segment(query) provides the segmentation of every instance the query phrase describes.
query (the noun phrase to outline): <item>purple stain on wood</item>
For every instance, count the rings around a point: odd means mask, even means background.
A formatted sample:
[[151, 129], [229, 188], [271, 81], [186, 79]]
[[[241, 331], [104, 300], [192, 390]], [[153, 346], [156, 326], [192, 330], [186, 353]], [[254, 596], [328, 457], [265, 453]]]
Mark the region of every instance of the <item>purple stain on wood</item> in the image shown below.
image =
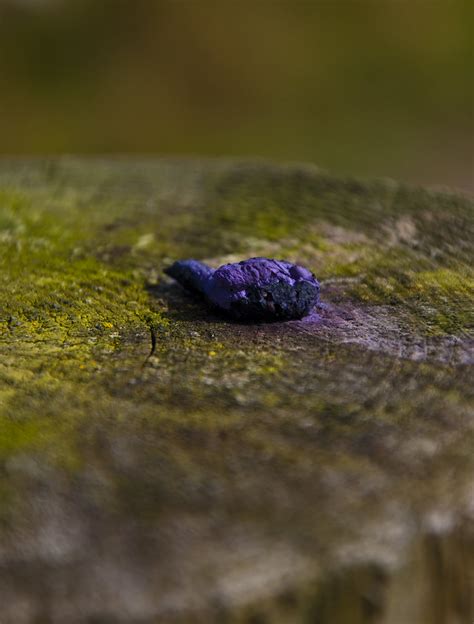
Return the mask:
[[241, 320], [261, 320], [265, 321], [299, 319], [309, 314], [319, 300], [320, 283], [309, 270], [301, 266], [280, 260], [257, 257], [235, 263], [224, 265], [215, 270], [196, 260], [184, 260], [176, 262], [164, 271], [188, 290], [201, 296], [212, 305], [231, 317]]

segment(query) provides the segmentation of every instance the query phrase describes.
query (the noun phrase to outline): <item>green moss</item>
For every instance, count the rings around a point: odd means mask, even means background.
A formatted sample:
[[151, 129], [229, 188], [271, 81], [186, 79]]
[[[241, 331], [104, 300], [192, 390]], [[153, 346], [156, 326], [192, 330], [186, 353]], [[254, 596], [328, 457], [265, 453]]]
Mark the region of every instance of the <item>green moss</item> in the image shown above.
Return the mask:
[[[0, 380], [2, 389], [0, 397], [0, 457], [4, 460], [18, 453], [42, 453], [55, 463], [70, 467], [79, 467], [74, 420], [68, 416], [84, 406], [99, 389], [95, 379], [108, 364], [110, 357], [121, 350], [123, 343], [138, 336], [144, 341], [143, 362], [150, 347], [150, 328], [163, 328], [168, 324], [160, 310], [151, 308], [143, 277], [133, 274], [131, 266], [121, 270], [110, 266], [85, 249], [108, 215], [92, 212], [89, 219], [83, 219], [84, 205], [79, 193], [67, 191], [51, 196], [38, 190], [21, 192], [3, 189], [0, 196], [0, 215], [3, 231], [0, 249], [0, 311], [1, 353]], [[67, 418], [56, 419], [51, 416], [62, 402]], [[64, 397], [74, 395], [80, 406], [69, 405]]]
[[[50, 464], [68, 472], [77, 472], [83, 465], [77, 444], [78, 438], [69, 414], [65, 413], [61, 420], [48, 415], [43, 408], [41, 414], [31, 412], [28, 416], [24, 415], [18, 417], [17, 412], [22, 403], [13, 401], [12, 407], [16, 405], [16, 409], [6, 409], [0, 416], [0, 464], [15, 458], [30, 457], [37, 458], [41, 461], [47, 460]], [[38, 386], [34, 386], [32, 390], [41, 396], [41, 392]], [[49, 386], [45, 398], [51, 397], [51, 387]]]
[[419, 330], [428, 335], [448, 334], [461, 335], [474, 329], [474, 315], [472, 303], [474, 299], [474, 275], [471, 270], [464, 267], [459, 271], [444, 268], [430, 271], [415, 271], [411, 269], [400, 270], [400, 263], [392, 267], [384, 262], [384, 270], [380, 273], [380, 265], [376, 264], [371, 271], [365, 272], [362, 281], [352, 289], [352, 294], [364, 301], [373, 304], [387, 304], [399, 306], [410, 312], [417, 321]]

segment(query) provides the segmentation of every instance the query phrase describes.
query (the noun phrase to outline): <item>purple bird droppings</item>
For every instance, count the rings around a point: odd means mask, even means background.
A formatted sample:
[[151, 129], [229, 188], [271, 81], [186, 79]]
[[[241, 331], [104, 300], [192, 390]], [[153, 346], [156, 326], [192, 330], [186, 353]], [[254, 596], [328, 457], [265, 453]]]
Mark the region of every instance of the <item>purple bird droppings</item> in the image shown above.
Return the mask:
[[176, 262], [164, 271], [188, 290], [201, 296], [214, 307], [233, 318], [241, 320], [261, 320], [265, 321], [299, 319], [309, 314], [319, 300], [320, 283], [309, 270], [303, 267], [286, 261], [257, 257], [235, 263], [224, 265], [215, 270], [196, 260], [184, 260]]

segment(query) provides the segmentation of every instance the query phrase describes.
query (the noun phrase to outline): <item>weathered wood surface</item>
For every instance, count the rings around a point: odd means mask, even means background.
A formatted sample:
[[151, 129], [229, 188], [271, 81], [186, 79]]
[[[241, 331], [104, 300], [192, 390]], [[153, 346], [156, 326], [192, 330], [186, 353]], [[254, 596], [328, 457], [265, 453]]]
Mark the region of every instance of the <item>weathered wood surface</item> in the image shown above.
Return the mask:
[[[474, 458], [473, 375], [474, 217], [472, 201], [455, 193], [409, 188], [391, 181], [366, 182], [335, 178], [312, 167], [217, 161], [62, 160], [4, 161], [0, 165], [0, 590], [0, 623], [177, 622], [463, 624], [474, 620]], [[321, 280], [324, 306], [304, 321], [245, 326], [218, 318], [162, 275], [164, 264], [181, 257], [204, 258], [214, 265], [256, 255], [282, 257], [308, 265]]]

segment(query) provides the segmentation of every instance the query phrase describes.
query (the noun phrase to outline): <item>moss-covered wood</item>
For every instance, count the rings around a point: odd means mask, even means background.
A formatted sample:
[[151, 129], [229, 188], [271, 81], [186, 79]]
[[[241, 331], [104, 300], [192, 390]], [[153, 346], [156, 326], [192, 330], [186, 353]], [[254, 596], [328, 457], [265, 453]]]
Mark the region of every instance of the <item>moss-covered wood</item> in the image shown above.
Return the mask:
[[[473, 402], [474, 322], [474, 216], [472, 200], [454, 193], [409, 188], [391, 181], [363, 181], [335, 178], [312, 167], [224, 161], [64, 160], [4, 161], [0, 164], [0, 616], [2, 624], [109, 622], [169, 623], [184, 622], [362, 624], [456, 624], [472, 621], [474, 610]], [[218, 317], [162, 275], [163, 266], [177, 258], [196, 257], [214, 265], [258, 255], [284, 258], [307, 265], [321, 280], [323, 306], [306, 320], [272, 324], [237, 324]]]

